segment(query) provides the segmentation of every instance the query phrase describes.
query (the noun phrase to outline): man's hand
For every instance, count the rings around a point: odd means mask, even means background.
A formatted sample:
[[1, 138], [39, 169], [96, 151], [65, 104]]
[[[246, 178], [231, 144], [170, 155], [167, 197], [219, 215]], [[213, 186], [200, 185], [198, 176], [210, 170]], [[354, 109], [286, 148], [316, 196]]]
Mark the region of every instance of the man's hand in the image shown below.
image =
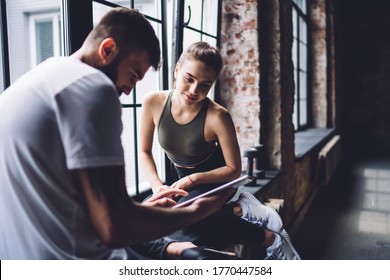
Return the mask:
[[185, 191], [180, 189], [175, 189], [165, 188], [165, 189], [155, 193], [148, 199], [142, 203], [143, 205], [150, 206], [167, 207], [171, 207], [175, 205], [177, 203], [170, 197], [175, 196], [186, 196], [189, 194]]
[[161, 185], [161, 186], [154, 188], [153, 189], [153, 193], [156, 193], [161, 192], [169, 188], [169, 186], [167, 185]]
[[214, 194], [205, 196], [200, 198], [196, 200], [191, 204], [187, 207], [193, 207], [197, 209], [194, 211], [199, 211], [204, 213], [206, 217], [207, 216], [221, 209], [224, 204], [229, 200], [234, 193], [235, 193], [236, 189], [232, 188], [228, 188], [226, 189], [218, 192]]

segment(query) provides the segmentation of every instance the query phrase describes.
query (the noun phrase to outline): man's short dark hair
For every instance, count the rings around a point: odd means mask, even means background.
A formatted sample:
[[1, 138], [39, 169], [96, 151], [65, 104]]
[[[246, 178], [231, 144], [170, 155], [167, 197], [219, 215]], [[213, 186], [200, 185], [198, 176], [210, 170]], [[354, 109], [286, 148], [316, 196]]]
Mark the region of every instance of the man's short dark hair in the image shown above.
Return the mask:
[[120, 57], [126, 57], [130, 52], [137, 51], [147, 51], [150, 57], [150, 63], [156, 71], [159, 68], [161, 59], [159, 41], [152, 26], [148, 20], [137, 10], [121, 7], [111, 9], [106, 15], [105, 15], [91, 32], [87, 39], [94, 44], [98, 44], [106, 38], [113, 38], [117, 44]]

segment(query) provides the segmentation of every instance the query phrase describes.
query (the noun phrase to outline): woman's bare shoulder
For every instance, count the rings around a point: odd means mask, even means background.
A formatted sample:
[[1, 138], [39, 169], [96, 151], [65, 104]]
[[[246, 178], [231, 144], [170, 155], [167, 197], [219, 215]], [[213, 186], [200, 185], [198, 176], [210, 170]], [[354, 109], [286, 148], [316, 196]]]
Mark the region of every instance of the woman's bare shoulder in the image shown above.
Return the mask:
[[230, 113], [226, 108], [221, 105], [217, 103], [213, 100], [209, 99], [208, 115], [212, 116], [210, 117], [222, 118], [226, 118], [226, 117], [230, 118]]

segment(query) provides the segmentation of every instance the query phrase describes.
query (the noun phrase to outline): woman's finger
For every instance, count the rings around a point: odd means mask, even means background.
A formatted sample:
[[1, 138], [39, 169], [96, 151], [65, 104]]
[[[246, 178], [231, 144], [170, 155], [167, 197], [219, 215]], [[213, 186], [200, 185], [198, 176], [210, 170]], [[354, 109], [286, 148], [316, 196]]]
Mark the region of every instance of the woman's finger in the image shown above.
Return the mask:
[[175, 195], [184, 196], [188, 195], [188, 192], [185, 191], [181, 189], [165, 189], [161, 191], [152, 195], [147, 201], [151, 202], [164, 197], [171, 197]]

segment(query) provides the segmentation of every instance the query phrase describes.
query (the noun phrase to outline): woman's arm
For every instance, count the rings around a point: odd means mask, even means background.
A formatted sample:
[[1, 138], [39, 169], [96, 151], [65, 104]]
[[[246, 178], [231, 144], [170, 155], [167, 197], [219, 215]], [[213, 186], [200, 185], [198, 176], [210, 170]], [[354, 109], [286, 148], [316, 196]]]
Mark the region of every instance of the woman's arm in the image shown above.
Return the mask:
[[225, 166], [206, 172], [192, 174], [190, 178], [194, 181], [195, 185], [207, 183], [216, 183], [229, 181], [235, 179], [241, 175], [241, 158], [240, 151], [237, 139], [235, 127], [229, 112], [224, 108], [211, 101], [210, 107], [211, 107], [207, 115], [205, 129], [205, 137], [207, 141], [211, 140], [214, 136], [216, 138], [221, 148], [225, 160], [226, 166]]

